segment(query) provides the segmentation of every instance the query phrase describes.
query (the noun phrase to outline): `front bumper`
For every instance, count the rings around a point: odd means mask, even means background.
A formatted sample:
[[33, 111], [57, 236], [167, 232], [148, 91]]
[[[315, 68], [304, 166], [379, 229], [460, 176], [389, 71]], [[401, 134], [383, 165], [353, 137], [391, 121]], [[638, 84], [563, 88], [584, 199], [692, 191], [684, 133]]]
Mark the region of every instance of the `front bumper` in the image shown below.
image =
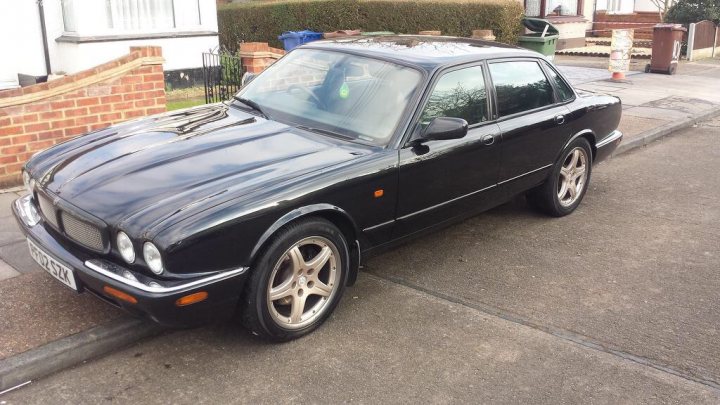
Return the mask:
[[602, 161], [610, 157], [620, 144], [622, 142], [623, 136], [622, 132], [618, 130], [615, 130], [605, 137], [596, 143], [596, 153], [594, 158], [593, 163], [597, 163]]
[[[74, 249], [67, 243], [62, 243], [46, 230], [42, 221], [33, 220], [34, 215], [28, 212], [30, 196], [24, 196], [12, 203], [12, 210], [23, 233], [46, 253], [72, 269], [79, 292], [90, 292], [104, 301], [121, 308], [134, 315], [150, 319], [162, 325], [174, 327], [192, 327], [232, 316], [235, 311], [248, 272], [246, 267], [217, 273], [201, 278], [171, 282], [156, 280], [79, 249]], [[197, 292], [207, 292], [207, 299], [194, 304], [183, 306], [175, 305], [178, 299]], [[137, 303], [132, 303], [115, 298], [104, 291], [106, 286], [128, 294], [136, 299]]]

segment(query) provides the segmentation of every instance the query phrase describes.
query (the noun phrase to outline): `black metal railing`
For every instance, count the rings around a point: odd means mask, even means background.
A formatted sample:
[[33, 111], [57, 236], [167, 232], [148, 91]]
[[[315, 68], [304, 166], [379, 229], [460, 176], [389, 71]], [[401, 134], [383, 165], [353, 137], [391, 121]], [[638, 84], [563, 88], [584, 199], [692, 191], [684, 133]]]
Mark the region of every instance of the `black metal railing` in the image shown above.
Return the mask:
[[203, 71], [205, 91], [205, 99], [206, 103], [211, 103], [223, 101], [230, 99], [241, 87], [241, 82], [244, 72], [240, 58], [231, 54], [222, 52], [220, 53], [203, 53]]

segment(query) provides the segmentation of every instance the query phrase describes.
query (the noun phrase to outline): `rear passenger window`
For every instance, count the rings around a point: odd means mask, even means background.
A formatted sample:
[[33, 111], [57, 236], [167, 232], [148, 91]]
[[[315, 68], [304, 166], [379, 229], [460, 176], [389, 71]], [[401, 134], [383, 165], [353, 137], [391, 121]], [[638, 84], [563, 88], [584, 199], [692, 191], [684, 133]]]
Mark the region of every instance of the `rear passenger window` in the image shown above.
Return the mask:
[[490, 63], [490, 71], [496, 91], [499, 113], [501, 117], [534, 109], [553, 104], [553, 90], [539, 64], [533, 61], [513, 61], [513, 62]]
[[558, 95], [559, 101], [564, 102], [569, 100], [573, 98], [574, 94], [571, 88], [559, 74], [555, 68], [549, 64], [544, 62], [550, 73], [550, 78], [555, 84], [558, 91]]
[[420, 119], [420, 124], [425, 126], [435, 117], [451, 117], [465, 119], [471, 125], [487, 120], [487, 96], [482, 67], [476, 66], [448, 72], [441, 77], [436, 84]]

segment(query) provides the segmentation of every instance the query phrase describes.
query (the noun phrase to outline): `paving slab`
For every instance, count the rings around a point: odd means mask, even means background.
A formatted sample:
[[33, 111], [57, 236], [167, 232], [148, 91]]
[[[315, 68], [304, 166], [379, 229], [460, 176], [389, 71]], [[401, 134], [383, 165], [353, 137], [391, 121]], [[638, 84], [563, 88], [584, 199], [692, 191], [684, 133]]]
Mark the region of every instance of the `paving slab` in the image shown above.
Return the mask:
[[44, 271], [28, 274], [23, 274], [0, 282], [0, 355], [0, 359], [6, 358], [91, 328], [125, 315], [120, 311], [88, 294], [79, 295], [61, 284]]
[[[665, 125], [670, 123], [673, 121], [666, 119], [637, 117], [632, 115], [624, 114], [621, 119], [619, 127], [623, 134], [625, 142], [641, 137], [648, 131], [656, 128], [661, 125]], [[0, 255], [2, 255], [2, 248], [0, 248]]]
[[623, 115], [626, 115], [636, 117], [647, 118], [651, 119], [657, 117], [664, 117], [672, 121], [677, 120], [682, 120], [691, 118], [694, 114], [683, 111], [664, 108], [651, 107], [644, 105], [637, 106], [623, 110]]
[[[611, 77], [611, 73], [606, 69], [602, 69], [582, 67], [562, 65], [559, 65], [558, 68], [574, 86], [585, 83], [608, 79]], [[628, 75], [632, 75], [640, 72], [628, 72]]]
[[12, 217], [11, 204], [19, 197], [16, 193], [12, 192], [2, 192], [0, 195], [0, 218]]
[[666, 367], [716, 386], [720, 383], [720, 300], [717, 295], [720, 290], [720, 234], [716, 231], [720, 218], [720, 176], [709, 175], [720, 172], [720, 149], [712, 147], [720, 141], [718, 128], [709, 125], [668, 138], [599, 166], [593, 174], [590, 191], [577, 212], [567, 217], [552, 220], [527, 208], [522, 199], [407, 245], [368, 262], [367, 270], [382, 277], [484, 306], [488, 310], [511, 315], [531, 324], [545, 325], [585, 336], [600, 345], [630, 353], [660, 367]]
[[701, 385], [601, 352], [559, 339], [540, 331], [487, 315], [472, 308], [450, 302], [363, 274], [326, 325], [310, 336], [287, 344], [264, 344], [233, 324], [180, 332], [158, 338], [53, 376], [5, 395], [2, 399], [9, 404], [45, 404], [48, 400], [66, 403], [96, 403], [101, 402], [142, 403], [459, 403], [710, 403], [720, 400], [718, 392]]
[[660, 108], [688, 113], [688, 114], [699, 113], [717, 108], [717, 104], [706, 100], [695, 98], [676, 96], [671, 96], [648, 102], [649, 103], [643, 104], [648, 107]]
[[26, 240], [23, 240], [15, 242], [0, 247], [0, 258], [9, 264], [16, 270], [21, 273], [25, 273], [42, 272], [43, 270], [32, 258], [29, 254], [28, 244]]
[[[25, 239], [25, 237], [20, 230], [13, 216], [0, 216], [0, 246], [20, 241]], [[4, 210], [0, 210], [1, 213]]]
[[670, 97], [663, 92], [651, 91], [645, 91], [639, 92], [634, 89], [622, 89], [613, 91], [613, 94], [621, 98], [623, 107], [634, 106], [640, 106]]
[[14, 277], [21, 274], [17, 271], [11, 266], [4, 261], [0, 259], [0, 281]]
[[678, 74], [673, 76], [649, 74], [640, 74], [632, 77], [632, 81], [637, 88], [643, 90], [662, 91], [669, 96], [677, 96], [700, 99], [712, 102], [718, 104], [720, 101], [720, 67], [718, 67], [712, 75], [715, 80], [710, 79], [706, 76], [696, 76], [688, 74]]

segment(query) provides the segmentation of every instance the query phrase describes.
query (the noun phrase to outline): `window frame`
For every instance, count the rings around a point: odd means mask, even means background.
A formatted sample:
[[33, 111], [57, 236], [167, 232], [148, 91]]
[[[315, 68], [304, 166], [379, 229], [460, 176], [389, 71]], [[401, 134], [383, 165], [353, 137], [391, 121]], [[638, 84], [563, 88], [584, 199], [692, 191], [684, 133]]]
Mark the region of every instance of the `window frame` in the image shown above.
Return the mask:
[[[554, 90], [554, 96], [555, 104], [567, 104], [572, 102], [577, 99], [577, 95], [576, 91], [570, 82], [560, 71], [557, 67], [552, 65], [549, 61], [545, 60], [541, 60], [540, 65], [545, 74], [546, 78], [547, 78]], [[558, 76], [570, 89], [572, 93], [572, 97], [567, 100], [560, 100], [559, 97], [560, 92], [558, 88], [556, 83], [552, 80], [550, 80], [551, 75], [551, 71], [555, 72]]]
[[[509, 58], [501, 58], [491, 59], [487, 61], [488, 65], [488, 74], [492, 88], [492, 98], [495, 114], [495, 122], [500, 122], [556, 107], [560, 105], [564, 105], [575, 101], [577, 96], [573, 87], [570, 86], [573, 92], [573, 98], [566, 101], [559, 101], [558, 95], [558, 91], [555, 84], [550, 79], [548, 73], [543, 65], [546, 61], [545, 59], [530, 57], [511, 57]], [[553, 103], [532, 109], [519, 112], [501, 117], [499, 115], [499, 108], [497, 98], [496, 89], [491, 75], [489, 69], [489, 65], [497, 63], [507, 63], [510, 62], [535, 62], [553, 90]], [[569, 82], [562, 76], [561, 76], [567, 85]]]
[[[540, 15], [534, 16], [527, 15], [527, 17], [540, 18], [551, 18], [556, 21], [566, 19], [576, 19], [579, 17], [584, 17], [583, 11], [584, 9], [584, 0], [577, 0], [577, 7], [575, 15], [565, 15], [547, 14], [546, 12], [547, 0], [540, 0]], [[524, 0], [523, 5], [525, 13], [527, 10], [527, 0]]]
[[[111, 14], [111, 3], [107, 0], [86, 0], [74, 3], [69, 7], [65, 6], [67, 0], [60, 0], [63, 32], [60, 38], [120, 38], [141, 39], [158, 37], [162, 38], [170, 35], [189, 34], [199, 32], [204, 32], [208, 29], [204, 24], [202, 0], [196, 0], [197, 24], [178, 26], [177, 9], [175, 5], [176, 0], [172, 0], [171, 15], [173, 26], [161, 28], [145, 28], [128, 30], [117, 27], [112, 27]], [[102, 14], [102, 24], [88, 24], [84, 21], [90, 17], [86, 14], [77, 11], [84, 8], [85, 1], [92, 2], [94, 10]], [[66, 29], [68, 16], [73, 20], [75, 26], [73, 31]], [[76, 42], [74, 41], [60, 41], [64, 42]]]
[[489, 79], [489, 68], [486, 60], [479, 61], [465, 62], [440, 68], [433, 73], [430, 81], [427, 82], [426, 87], [419, 102], [418, 102], [409, 122], [410, 124], [400, 144], [402, 148], [413, 147], [411, 140], [418, 129], [418, 124], [424, 110], [433, 92], [438, 81], [447, 73], [463, 69], [475, 67], [481, 67], [487, 96], [486, 99], [486, 104], [488, 120], [468, 125], [468, 131], [487, 125], [496, 123], [496, 116], [492, 99], [491, 90]]

